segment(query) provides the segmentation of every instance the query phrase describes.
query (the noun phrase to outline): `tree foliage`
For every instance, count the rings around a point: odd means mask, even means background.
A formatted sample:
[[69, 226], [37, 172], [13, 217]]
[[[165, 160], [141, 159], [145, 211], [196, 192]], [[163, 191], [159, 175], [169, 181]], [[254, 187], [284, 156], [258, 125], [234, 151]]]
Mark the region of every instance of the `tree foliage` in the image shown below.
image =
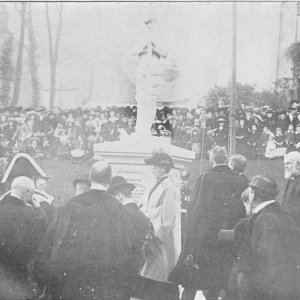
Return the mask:
[[14, 41], [13, 35], [9, 35], [8, 39], [3, 43], [2, 53], [0, 57], [0, 78], [1, 82], [0, 97], [1, 106], [8, 106], [11, 102], [11, 87], [13, 80], [14, 69], [12, 61], [13, 49], [13, 39]]
[[300, 42], [295, 42], [288, 47], [286, 51], [286, 56], [290, 59], [291, 59], [293, 63], [295, 63], [300, 62]]
[[[275, 84], [274, 84], [272, 88], [261, 91], [257, 91], [252, 85], [246, 84], [237, 83], [236, 88], [237, 86], [236, 95], [237, 107], [246, 106], [269, 106], [275, 109], [288, 107], [287, 106], [292, 97], [292, 89], [290, 79], [282, 78]], [[206, 106], [217, 106], [219, 100], [223, 100], [225, 104], [229, 105], [230, 99], [230, 87], [216, 86], [208, 92], [204, 99]], [[276, 84], [277, 86], [277, 92], [276, 89]]]

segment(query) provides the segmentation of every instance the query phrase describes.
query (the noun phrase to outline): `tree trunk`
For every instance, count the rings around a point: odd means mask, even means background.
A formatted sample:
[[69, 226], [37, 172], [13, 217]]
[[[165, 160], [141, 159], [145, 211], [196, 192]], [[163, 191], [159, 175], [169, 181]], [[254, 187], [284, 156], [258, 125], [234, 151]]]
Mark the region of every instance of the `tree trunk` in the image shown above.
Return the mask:
[[26, 6], [27, 2], [22, 2], [21, 17], [20, 40], [19, 38], [18, 54], [16, 70], [15, 83], [13, 96], [12, 103], [13, 106], [17, 106], [19, 98], [20, 90], [21, 86], [22, 74], [23, 51], [24, 47], [25, 26], [25, 20]]
[[46, 11], [47, 23], [48, 33], [49, 45], [50, 67], [50, 98], [49, 100], [50, 108], [53, 108], [55, 102], [56, 86], [56, 71], [58, 56], [58, 51], [62, 25], [62, 3], [60, 4], [59, 15], [58, 27], [56, 35], [55, 45], [53, 50], [53, 39], [52, 35], [51, 22], [50, 18], [49, 13], [48, 3], [46, 3]]
[[13, 71], [14, 69], [12, 61], [13, 45], [13, 39], [14, 41], [13, 35], [10, 35], [3, 45], [2, 52], [0, 58], [0, 87], [1, 85], [0, 94], [0, 100], [1, 106], [7, 106], [11, 104], [11, 86], [14, 80], [14, 73]]
[[28, 9], [28, 25], [29, 43], [30, 41], [29, 50], [29, 61], [31, 77], [32, 91], [32, 103], [33, 107], [39, 107], [40, 95], [40, 85], [38, 77], [36, 58], [36, 41], [33, 27], [32, 16], [31, 5], [29, 2]]

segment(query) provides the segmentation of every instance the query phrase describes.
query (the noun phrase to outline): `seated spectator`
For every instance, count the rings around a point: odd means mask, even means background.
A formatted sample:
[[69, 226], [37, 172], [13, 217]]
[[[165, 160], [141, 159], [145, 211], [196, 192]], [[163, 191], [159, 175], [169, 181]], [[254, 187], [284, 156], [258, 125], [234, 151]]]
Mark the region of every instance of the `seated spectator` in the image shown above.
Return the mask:
[[293, 126], [291, 123], [288, 127], [288, 130], [284, 133], [285, 141], [285, 142], [287, 146], [287, 152], [290, 152], [296, 150], [295, 145], [295, 135], [294, 131]]
[[281, 128], [281, 130], [284, 134], [288, 128], [288, 124], [286, 120], [286, 115], [285, 111], [280, 111], [278, 114], [278, 118], [276, 122], [276, 128]]
[[199, 158], [200, 150], [200, 142], [201, 144], [200, 136], [201, 138], [199, 130], [197, 127], [195, 127], [191, 129], [191, 150], [196, 153], [196, 158]]
[[184, 133], [184, 118], [182, 114], [180, 114], [177, 119], [175, 123], [174, 130], [174, 143], [175, 145], [179, 145], [181, 144], [181, 140]]
[[269, 140], [270, 133], [269, 129], [265, 126], [263, 127], [263, 131], [260, 136], [258, 150], [257, 152], [259, 160], [260, 159], [264, 159], [265, 157], [266, 147]]
[[214, 109], [210, 108], [206, 110], [206, 126], [208, 130], [212, 130], [216, 128], [217, 127], [217, 123], [213, 116], [213, 110]]
[[286, 146], [285, 141], [285, 139], [283, 135], [282, 134], [281, 128], [279, 127], [277, 128], [276, 129], [276, 133], [274, 139], [275, 143], [277, 148], [281, 148]]
[[193, 115], [189, 112], [187, 112], [186, 115], [186, 120], [185, 125], [188, 126], [193, 127], [194, 125], [194, 120]]
[[128, 122], [126, 129], [127, 134], [130, 135], [135, 132], [134, 121], [130, 118], [129, 117]]
[[257, 149], [259, 145], [260, 133], [258, 132], [256, 124], [252, 124], [251, 129], [251, 130], [249, 133], [248, 141], [247, 143], [249, 147], [248, 154], [249, 159], [251, 159], [255, 160], [257, 157]]
[[32, 156], [33, 158], [38, 160], [43, 158], [44, 156], [42, 152], [40, 147], [39, 146], [40, 139], [37, 137], [33, 137], [29, 140], [28, 145], [26, 149], [26, 152]]
[[236, 150], [238, 154], [245, 155], [247, 152], [247, 145], [248, 133], [249, 135], [248, 129], [245, 123], [245, 119], [244, 118], [240, 118], [238, 121], [238, 125], [236, 131]]
[[43, 157], [48, 159], [51, 158], [52, 154], [51, 156], [51, 151], [50, 138], [49, 140], [48, 136], [43, 136], [42, 138], [41, 147], [41, 151], [43, 155]]
[[108, 120], [113, 123], [117, 122], [119, 120], [115, 115], [115, 111], [113, 110], [112, 109], [109, 113], [109, 119]]
[[181, 147], [185, 148], [186, 149], [191, 150], [191, 127], [189, 126], [187, 126], [184, 128], [184, 132], [181, 139]]
[[59, 144], [58, 142], [57, 153], [58, 158], [64, 159], [68, 158], [69, 152], [69, 136], [67, 135], [67, 131], [64, 129], [60, 131], [58, 138]]
[[245, 123], [248, 128], [251, 128], [255, 121], [254, 117], [253, 117], [251, 112], [250, 110], [246, 110], [245, 115]]
[[269, 109], [266, 114], [265, 122], [265, 126], [267, 126], [271, 132], [275, 132], [276, 123], [275, 122], [274, 118], [273, 111]]
[[286, 154], [286, 150], [287, 150], [285, 147], [277, 148], [274, 139], [274, 134], [272, 133], [270, 133], [269, 138], [269, 140], [266, 147], [265, 157], [269, 159], [277, 158], [277, 157], [281, 158], [282, 157]]
[[119, 128], [121, 128], [126, 129], [128, 126], [128, 120], [127, 116], [122, 116], [120, 120], [119, 119], [118, 124]]
[[227, 147], [227, 131], [225, 127], [225, 122], [226, 122], [224, 118], [218, 118], [217, 123], [218, 121], [218, 126], [214, 131], [213, 135], [214, 137], [214, 141], [216, 146], [225, 147], [223, 146]]

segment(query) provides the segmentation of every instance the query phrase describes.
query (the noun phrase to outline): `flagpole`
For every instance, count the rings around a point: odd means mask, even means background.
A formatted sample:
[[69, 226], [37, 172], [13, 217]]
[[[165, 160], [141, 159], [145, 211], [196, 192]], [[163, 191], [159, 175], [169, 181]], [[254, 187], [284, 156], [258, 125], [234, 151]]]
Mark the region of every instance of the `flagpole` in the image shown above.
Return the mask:
[[298, 17], [300, 13], [300, 2], [297, 2], [297, 6], [296, 19], [296, 23], [295, 38], [295, 42], [299, 41], [298, 40]]
[[230, 138], [229, 151], [230, 155], [236, 154], [235, 153], [235, 147], [236, 125], [236, 73], [236, 44], [237, 22], [237, 3], [233, 1], [232, 12], [232, 72], [231, 87], [230, 108]]
[[[296, 95], [296, 99], [298, 100], [297, 92], [298, 90], [298, 82], [297, 84], [298, 79], [296, 77], [296, 65], [297, 64], [293, 63], [293, 81], [294, 91], [294, 95]], [[297, 2], [296, 15], [296, 22], [295, 39], [295, 43], [299, 42], [298, 41], [298, 19], [300, 12], [300, 2]], [[295, 99], [295, 96], [294, 97]]]
[[275, 82], [276, 92], [277, 92], [278, 87], [279, 73], [280, 57], [281, 39], [282, 28], [283, 10], [283, 2], [281, 2], [280, 11], [279, 29], [278, 47], [277, 57], [276, 72], [276, 84]]

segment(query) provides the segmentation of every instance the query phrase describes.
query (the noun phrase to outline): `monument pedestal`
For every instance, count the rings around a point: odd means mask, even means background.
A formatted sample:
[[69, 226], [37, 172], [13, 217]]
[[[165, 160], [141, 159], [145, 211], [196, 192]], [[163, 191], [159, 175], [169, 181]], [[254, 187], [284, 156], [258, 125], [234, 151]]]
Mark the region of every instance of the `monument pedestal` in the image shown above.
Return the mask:
[[[161, 151], [167, 153], [172, 157], [175, 167], [169, 174], [170, 178], [178, 189], [178, 199], [173, 200], [178, 202], [179, 220], [177, 225], [178, 229], [181, 228], [180, 214], [181, 205], [180, 194], [180, 173], [184, 166], [195, 159], [195, 153], [193, 152], [170, 144], [169, 138], [150, 136], [152, 137], [140, 137], [136, 135], [126, 136], [123, 140], [112, 142], [94, 144], [95, 159], [103, 159], [109, 163], [112, 166], [113, 176], [119, 175], [124, 177], [129, 182], [134, 184], [136, 188], [133, 192], [133, 197], [140, 206], [146, 203], [148, 195], [151, 189], [156, 184], [152, 172], [152, 166], [146, 165], [144, 159], [151, 156], [154, 151]], [[181, 230], [177, 230], [176, 238], [178, 247], [180, 248], [181, 242]]]
[[131, 136], [127, 136], [122, 140], [113, 142], [99, 143], [94, 145], [95, 159], [103, 159], [111, 164], [114, 176], [117, 175], [123, 176], [126, 180], [136, 185], [137, 187], [134, 192], [134, 196], [140, 205], [146, 200], [147, 192], [152, 188], [155, 183], [152, 174], [152, 166], [146, 165], [144, 159], [151, 156], [154, 151], [161, 151], [167, 153], [172, 157], [175, 167], [170, 173], [171, 178], [174, 180], [174, 183], [180, 185], [180, 170], [189, 162], [196, 158], [194, 152], [170, 144], [169, 138], [151, 136], [146, 138], [135, 135]]
[[145, 165], [144, 160], [145, 158], [150, 156], [155, 151], [162, 151], [170, 155], [174, 161], [175, 169], [182, 169], [186, 163], [193, 161], [195, 158], [195, 152], [175, 146], [170, 144], [169, 138], [159, 137], [154, 136], [146, 137], [142, 137], [135, 135], [131, 135], [129, 136], [125, 136], [122, 140], [118, 141], [110, 142], [99, 143], [94, 145], [94, 150], [96, 157], [99, 156], [104, 159], [111, 164], [115, 164], [124, 163], [132, 165]]

